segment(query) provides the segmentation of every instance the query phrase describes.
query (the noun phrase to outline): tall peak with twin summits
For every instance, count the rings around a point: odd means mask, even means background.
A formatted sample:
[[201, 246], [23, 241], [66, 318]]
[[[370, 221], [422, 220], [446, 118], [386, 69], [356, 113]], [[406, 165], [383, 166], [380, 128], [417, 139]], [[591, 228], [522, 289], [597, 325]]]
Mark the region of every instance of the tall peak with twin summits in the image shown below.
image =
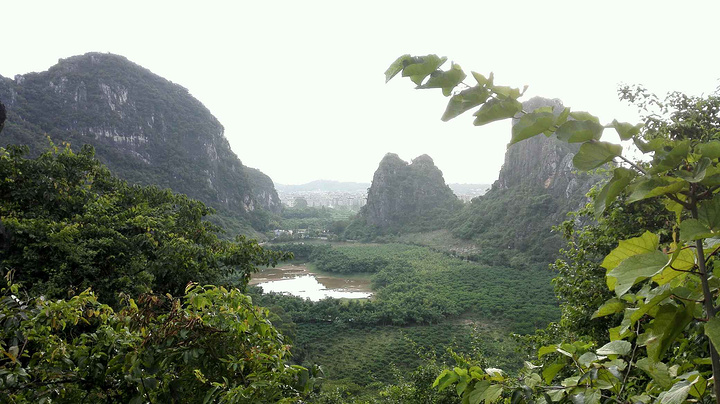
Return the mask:
[[368, 191], [367, 203], [361, 214], [366, 223], [384, 231], [393, 231], [403, 229], [426, 230], [442, 226], [445, 214], [458, 208], [462, 204], [445, 183], [442, 172], [435, 165], [431, 157], [427, 155], [422, 155], [414, 159], [409, 163], [403, 161], [397, 154], [387, 153], [381, 161], [373, 177], [372, 184]]
[[119, 55], [95, 53], [65, 58], [44, 72], [19, 75], [12, 79], [0, 77], [0, 100], [7, 105], [8, 121], [0, 139], [0, 144], [27, 144], [35, 154], [48, 146], [46, 134], [57, 144], [68, 142], [75, 148], [87, 143], [95, 147], [97, 157], [119, 176], [133, 183], [158, 185], [200, 200], [231, 216], [237, 216], [247, 224], [251, 222], [256, 229], [263, 226], [259, 210], [278, 212], [281, 206], [271, 179], [259, 171], [244, 166], [230, 147], [221, 124], [202, 103], [189, 94], [188, 90], [159, 76]]

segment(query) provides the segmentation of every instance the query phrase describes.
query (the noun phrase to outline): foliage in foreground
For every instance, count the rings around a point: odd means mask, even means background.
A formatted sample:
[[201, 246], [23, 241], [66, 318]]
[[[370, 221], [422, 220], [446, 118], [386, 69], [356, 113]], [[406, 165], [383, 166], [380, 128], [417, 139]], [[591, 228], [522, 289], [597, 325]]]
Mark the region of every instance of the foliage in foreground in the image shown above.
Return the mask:
[[266, 310], [256, 307], [240, 289], [199, 285], [192, 281], [217, 282], [221, 275], [233, 274], [234, 285], [244, 288], [256, 265], [272, 265], [290, 255], [261, 248], [256, 242], [239, 238], [234, 242], [218, 239], [216, 227], [203, 220], [212, 211], [201, 203], [156, 187], [130, 186], [115, 177], [93, 157], [92, 148], [84, 147], [80, 153], [54, 148], [34, 159], [23, 158], [26, 148], [14, 147], [0, 150], [0, 273], [7, 275], [8, 285], [0, 290], [0, 401], [23, 403], [50, 402], [70, 403], [91, 402], [213, 402], [244, 403], [296, 401], [310, 391], [312, 376], [305, 368], [287, 366], [290, 347], [267, 319]]
[[42, 297], [20, 299], [18, 284], [9, 284], [1, 290], [0, 319], [0, 388], [11, 402], [22, 403], [62, 402], [67, 403], [94, 402], [198, 402], [251, 403], [293, 401], [309, 391], [311, 387], [308, 371], [298, 366], [285, 366], [290, 349], [267, 319], [266, 310], [253, 306], [249, 298], [236, 289], [190, 284], [183, 299], [145, 294], [136, 301], [128, 298], [119, 312], [99, 302], [92, 292], [86, 291], [66, 300], [48, 300]]
[[80, 292], [91, 286], [103, 302], [115, 304], [118, 291], [133, 296], [151, 291], [181, 295], [187, 282], [213, 283], [222, 275], [233, 273], [242, 289], [257, 265], [273, 265], [288, 255], [263, 249], [255, 242], [238, 237], [234, 242], [220, 239], [217, 234], [220, 229], [204, 220], [213, 210], [190, 198], [151, 186], [132, 186], [112, 175], [108, 169], [95, 159], [93, 149], [87, 145], [77, 154], [68, 147], [60, 150], [54, 148], [33, 159], [24, 157], [28, 148], [13, 146], [7, 149], [0, 148], [0, 261], [5, 270], [13, 269], [19, 282], [33, 295], [42, 294], [49, 298], [64, 298]]
[[[666, 230], [671, 236], [669, 241], [662, 240], [659, 233], [646, 231], [639, 236], [622, 241], [602, 261], [608, 287], [615, 295], [596, 310], [592, 317], [602, 317], [619, 313], [624, 315], [620, 325], [607, 330], [611, 341], [595, 349], [593, 342], [565, 342], [540, 348], [538, 358], [554, 355], [540, 365], [529, 363], [519, 379], [510, 378], [498, 369], [467, 365], [442, 372], [434, 383], [440, 390], [453, 386], [466, 403], [494, 402], [504, 397], [515, 403], [572, 401], [593, 404], [601, 401], [678, 403], [720, 399], [720, 358], [716, 348], [720, 342], [720, 307], [716, 306], [720, 282], [715, 264], [720, 247], [720, 96], [716, 93], [706, 97], [690, 97], [675, 92], [662, 101], [640, 89], [624, 89], [620, 95], [646, 111], [657, 105], [657, 112], [647, 114], [644, 126], [615, 121], [603, 126], [597, 117], [565, 108], [557, 116], [550, 107], [524, 112], [518, 99], [523, 93], [518, 89], [495, 85], [492, 77], [473, 72], [477, 85], [471, 86], [462, 82], [468, 76], [454, 62], [448, 71], [439, 70], [445, 59], [432, 55], [417, 57], [403, 55], [386, 72], [387, 81], [401, 72], [421, 88], [441, 88], [445, 96], [452, 96], [442, 120], [449, 120], [475, 107], [475, 126], [518, 116], [517, 123], [513, 126], [511, 144], [542, 134], [581, 145], [572, 162], [579, 170], [592, 170], [616, 159], [622, 160], [612, 171], [612, 177], [595, 198], [594, 209], [598, 216], [621, 195], [627, 195], [627, 204], [656, 197], [674, 217]], [[649, 163], [635, 163], [623, 156], [622, 146], [600, 140], [606, 128], [614, 128], [622, 140], [632, 140], [640, 151], [650, 156]]]

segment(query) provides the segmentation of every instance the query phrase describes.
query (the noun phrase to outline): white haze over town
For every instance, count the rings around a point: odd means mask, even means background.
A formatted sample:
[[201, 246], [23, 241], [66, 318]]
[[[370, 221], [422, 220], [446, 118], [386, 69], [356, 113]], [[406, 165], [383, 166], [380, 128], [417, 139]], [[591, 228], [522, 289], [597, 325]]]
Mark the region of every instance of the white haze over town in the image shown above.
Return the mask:
[[233, 150], [247, 166], [259, 168], [277, 183], [298, 184], [318, 179], [369, 182], [379, 161], [389, 151], [409, 160], [423, 153], [431, 156], [449, 183], [491, 183], [498, 177], [510, 131], [509, 121], [474, 128], [470, 112], [447, 124], [439, 121], [447, 100], [438, 90], [414, 90], [409, 80], [398, 78], [385, 85], [383, 72], [398, 55], [436, 53], [460, 64], [466, 71], [495, 72], [496, 83], [521, 87], [529, 84], [528, 97], [537, 95], [562, 99], [566, 106], [595, 113], [603, 120], [637, 121], [637, 111], [616, 100], [619, 83], [642, 84], [658, 94], [676, 90], [698, 95], [711, 92], [718, 86], [717, 17], [720, 13], [719, 1], [614, 1], [592, 2], [562, 1], [545, 2], [529, 1], [307, 1], [231, 1], [191, 2], [132, 1], [114, 2], [86, 1], [6, 1], [0, 8], [3, 43], [0, 49], [0, 75], [7, 76], [45, 70], [63, 58], [92, 51], [117, 53], [188, 89], [220, 120]]

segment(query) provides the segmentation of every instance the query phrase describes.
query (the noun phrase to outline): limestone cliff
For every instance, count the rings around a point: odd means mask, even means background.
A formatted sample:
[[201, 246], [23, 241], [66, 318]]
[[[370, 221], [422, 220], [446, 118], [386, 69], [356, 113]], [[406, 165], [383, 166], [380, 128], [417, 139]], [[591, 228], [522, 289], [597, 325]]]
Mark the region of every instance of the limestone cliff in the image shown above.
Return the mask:
[[400, 232], [429, 230], [443, 226], [447, 216], [462, 205], [445, 183], [442, 173], [435, 165], [432, 159], [425, 154], [416, 158], [409, 164], [401, 159], [396, 154], [388, 153], [381, 161], [375, 173], [368, 192], [367, 203], [361, 211], [360, 216], [365, 223], [383, 232]]
[[[484, 248], [481, 257], [497, 263], [507, 263], [512, 259], [553, 261], [562, 243], [561, 237], [551, 229], [566, 219], [567, 212], [580, 208], [587, 202], [586, 193], [601, 178], [575, 171], [572, 160], [578, 147], [557, 140], [554, 135], [550, 137], [539, 135], [510, 146], [505, 155], [505, 160], [498, 179], [488, 193], [472, 200], [449, 224], [454, 236], [468, 240], [472, 240]], [[551, 106], [558, 115], [564, 108], [560, 100], [551, 100], [536, 97], [523, 103], [523, 110], [530, 111], [540, 107]]]
[[[577, 173], [573, 166], [572, 159], [579, 148], [579, 144], [571, 144], [557, 140], [555, 136], [548, 137], [540, 135], [512, 145], [508, 148], [498, 180], [493, 184], [493, 188], [504, 190], [519, 186], [539, 186], [547, 190], [554, 195], [565, 198], [582, 197], [597, 179], [585, 174]], [[559, 114], [565, 108], [560, 100], [535, 97], [523, 103], [523, 110], [532, 111], [541, 107], [552, 106], [555, 114]]]
[[[7, 106], [8, 120], [0, 139], [0, 144], [28, 144], [34, 153], [47, 147], [46, 133], [57, 144], [69, 141], [75, 148], [87, 143], [95, 147], [98, 158], [120, 177], [139, 184], [153, 184], [186, 194], [232, 215], [239, 215], [251, 219], [255, 210], [279, 212], [281, 205], [271, 179], [259, 171], [245, 167], [230, 148], [222, 126], [209, 110], [183, 88], [120, 56], [109, 54], [89, 53], [61, 60], [45, 72], [24, 74], [11, 79], [0, 77], [0, 98]], [[250, 220], [258, 228], [258, 220]]]

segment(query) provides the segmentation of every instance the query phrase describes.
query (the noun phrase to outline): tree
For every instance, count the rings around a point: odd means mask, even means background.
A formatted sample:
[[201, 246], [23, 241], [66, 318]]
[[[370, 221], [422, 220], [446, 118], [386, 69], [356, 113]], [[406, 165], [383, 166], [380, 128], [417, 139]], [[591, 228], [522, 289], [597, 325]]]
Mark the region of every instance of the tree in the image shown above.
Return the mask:
[[286, 366], [290, 348], [268, 320], [268, 311], [252, 305], [249, 298], [236, 289], [190, 284], [182, 300], [171, 296], [141, 295], [138, 300], [126, 299], [118, 312], [99, 302], [93, 292], [85, 291], [69, 299], [20, 298], [24, 291], [16, 284], [10, 282], [0, 290], [0, 389], [8, 403], [69, 403], [92, 402], [162, 403], [195, 402], [245, 403], [293, 402], [310, 392], [312, 385], [309, 371], [299, 366]]
[[6, 248], [0, 249], [0, 271], [15, 270], [15, 280], [22, 283], [34, 295], [42, 294], [49, 298], [66, 297], [92, 287], [102, 301], [115, 305], [120, 292], [133, 296], [151, 291], [181, 296], [188, 282], [213, 283], [222, 275], [233, 274], [239, 287], [243, 288], [257, 265], [273, 265], [289, 255], [263, 249], [254, 241], [239, 236], [234, 242], [220, 239], [217, 234], [221, 230], [204, 219], [214, 210], [186, 196], [151, 186], [132, 186], [112, 175], [109, 170], [95, 159], [93, 149], [87, 145], [77, 154], [67, 146], [61, 150], [55, 147], [34, 159], [24, 157], [27, 148], [13, 146], [6, 149], [0, 147], [0, 222], [4, 228]]
[[[572, 212], [569, 218], [556, 229], [562, 233], [567, 242], [566, 247], [560, 250], [560, 257], [550, 267], [559, 275], [553, 280], [555, 293], [561, 305], [561, 321], [551, 328], [557, 330], [555, 337], [559, 337], [571, 340], [584, 336], [595, 342], [609, 342], [607, 329], [619, 325], [622, 316], [617, 315], [592, 318], [593, 314], [600, 305], [613, 296], [613, 292], [607, 288], [605, 281], [606, 270], [600, 265], [604, 257], [610, 253], [617, 245], [617, 240], [640, 236], [646, 229], [660, 234], [662, 243], [669, 243], [672, 239], [671, 231], [674, 214], [666, 210], [658, 199], [648, 199], [630, 204], [626, 203], [627, 195], [623, 194], [600, 215], [595, 216], [593, 202], [576, 212]], [[592, 201], [598, 198], [600, 187], [596, 186], [589, 194]]]
[[[54, 147], [35, 159], [24, 158], [25, 147], [0, 148], [0, 272], [8, 281], [0, 290], [0, 386], [3, 402], [32, 403], [127, 402], [131, 403], [188, 402], [252, 403], [297, 401], [312, 389], [312, 372], [298, 366], [287, 366], [290, 347], [269, 321], [267, 310], [253, 306], [250, 298], [242, 293], [257, 265], [272, 265], [292, 254], [263, 249], [257, 242], [240, 237], [233, 242], [218, 238], [219, 228], [204, 220], [213, 211], [198, 201], [154, 187], [131, 186], [115, 177], [95, 159], [91, 147], [84, 147], [77, 155], [68, 146], [61, 150]], [[208, 285], [224, 278], [238, 288]]]
[[[512, 396], [512, 402], [542, 400], [547, 402], [571, 399], [591, 404], [606, 399], [617, 401], [681, 403], [691, 396], [695, 399], [720, 398], [720, 359], [716, 347], [720, 342], [720, 320], [716, 300], [720, 283], [714, 273], [720, 242], [720, 101], [718, 92], [705, 97], [693, 97], [674, 92], [662, 101], [641, 88], [624, 88], [621, 97], [638, 105], [647, 112], [644, 125], [614, 121], [605, 125], [589, 113], [564, 109], [557, 117], [549, 107], [524, 112], [519, 100], [524, 90], [494, 84], [493, 75], [472, 74], [477, 84], [473, 86], [465, 84], [466, 73], [455, 63], [446, 71], [438, 69], [447, 59], [431, 55], [420, 57], [403, 55], [386, 70], [387, 81], [401, 72], [421, 89], [440, 88], [450, 99], [442, 119], [448, 120], [476, 107], [474, 125], [516, 117], [510, 144], [542, 134], [581, 145], [572, 162], [579, 170], [592, 170], [614, 161], [612, 176], [595, 198], [594, 211], [599, 216], [623, 194], [628, 204], [655, 198], [672, 214], [668, 241], [661, 239], [660, 233], [647, 231], [619, 243], [602, 261], [607, 285], [615, 295], [596, 310], [594, 318], [622, 312], [623, 318], [619, 326], [608, 330], [610, 342], [595, 350], [592, 343], [566, 342], [540, 348], [538, 356], [552, 355], [556, 358], [540, 366], [527, 363], [519, 384], [499, 370], [471, 366], [443, 371], [434, 384], [441, 389], [454, 385], [458, 394], [469, 403], [492, 402], [503, 396]], [[650, 159], [646, 162], [634, 162], [623, 155], [623, 146], [601, 140], [604, 130], [614, 128], [622, 140], [630, 140]], [[561, 384], [552, 384], [557, 377]]]

